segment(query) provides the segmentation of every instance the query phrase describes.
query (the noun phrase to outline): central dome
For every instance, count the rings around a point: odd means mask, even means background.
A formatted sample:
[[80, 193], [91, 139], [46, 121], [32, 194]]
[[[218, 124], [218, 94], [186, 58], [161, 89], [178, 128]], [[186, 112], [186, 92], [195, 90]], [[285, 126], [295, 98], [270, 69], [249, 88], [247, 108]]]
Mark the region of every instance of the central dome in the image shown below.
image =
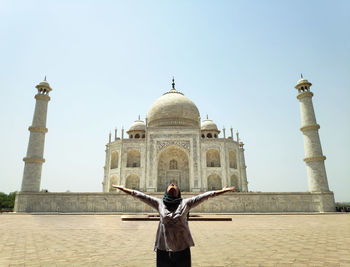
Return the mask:
[[169, 91], [165, 93], [159, 98], [154, 102], [149, 110], [147, 118], [147, 122], [149, 127], [159, 127], [174, 126], [199, 127], [199, 116], [200, 118], [199, 112], [196, 106], [190, 99], [186, 97], [180, 92], [175, 89], [175, 84], [173, 79], [173, 88]]

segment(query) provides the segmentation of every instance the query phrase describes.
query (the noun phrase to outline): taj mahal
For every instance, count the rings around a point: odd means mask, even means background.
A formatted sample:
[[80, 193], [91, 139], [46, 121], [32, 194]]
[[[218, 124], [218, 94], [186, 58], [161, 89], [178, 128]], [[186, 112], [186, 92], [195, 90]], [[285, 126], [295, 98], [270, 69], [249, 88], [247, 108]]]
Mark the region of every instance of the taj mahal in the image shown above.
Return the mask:
[[334, 194], [329, 189], [327, 176], [324, 162], [326, 158], [323, 154], [318, 131], [321, 126], [317, 123], [312, 100], [311, 83], [301, 76], [296, 85], [301, 117], [301, 131], [304, 141], [305, 161], [308, 184], [308, 189], [304, 192], [249, 192], [243, 144], [237, 131], [234, 137], [233, 128], [227, 136], [226, 129], [219, 130], [216, 124], [207, 117], [203, 121], [195, 104], [175, 87], [175, 83], [173, 78], [171, 89], [158, 98], [151, 106], [144, 121], [139, 117], [126, 132], [122, 128], [120, 137], [115, 129], [113, 141], [111, 132], [105, 148], [106, 155], [102, 185], [102, 192], [40, 192], [42, 166], [45, 162], [44, 155], [45, 136], [48, 131], [46, 125], [48, 105], [52, 89], [46, 79], [37, 85], [36, 102], [32, 124], [28, 129], [30, 133], [27, 152], [24, 158], [24, 167], [21, 190], [16, 195], [14, 212], [79, 213], [101, 212], [122, 213], [147, 213], [152, 212], [150, 207], [114, 190], [110, 185], [119, 184], [161, 198], [168, 183], [176, 183], [181, 189], [185, 198], [210, 190], [220, 189], [224, 186], [236, 186], [236, 192], [209, 200], [194, 209], [193, 212], [209, 213], [282, 212], [331, 212], [335, 210]]
[[109, 142], [106, 146], [106, 162], [104, 169], [103, 192], [114, 191], [111, 184], [122, 184], [129, 188], [150, 192], [163, 192], [169, 183], [175, 183], [185, 192], [200, 192], [220, 189], [224, 186], [235, 186], [237, 191], [248, 192], [246, 169], [243, 144], [239, 139], [238, 132], [234, 140], [232, 127], [230, 136], [227, 137], [223, 128], [223, 136], [219, 137], [220, 132], [215, 123], [207, 118], [201, 122], [200, 114], [195, 104], [181, 92], [177, 90], [173, 78], [172, 88], [155, 101], [149, 110], [145, 121], [138, 119], [132, 124], [127, 132], [129, 138], [124, 138], [124, 129], [120, 139], [116, 130], [113, 142], [110, 135]]

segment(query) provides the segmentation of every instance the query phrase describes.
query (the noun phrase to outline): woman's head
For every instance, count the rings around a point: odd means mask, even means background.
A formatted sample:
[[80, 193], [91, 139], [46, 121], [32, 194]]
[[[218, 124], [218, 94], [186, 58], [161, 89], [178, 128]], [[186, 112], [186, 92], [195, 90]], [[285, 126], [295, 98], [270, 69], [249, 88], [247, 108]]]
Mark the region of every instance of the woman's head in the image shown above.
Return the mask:
[[181, 192], [177, 185], [176, 185], [172, 183], [166, 188], [165, 194], [164, 192], [163, 202], [166, 206], [168, 210], [173, 211], [178, 207], [182, 200], [181, 196]]
[[179, 193], [179, 189], [177, 185], [172, 183], [170, 184], [168, 185], [170, 186], [168, 186], [166, 191], [168, 195], [175, 198], [178, 197]]

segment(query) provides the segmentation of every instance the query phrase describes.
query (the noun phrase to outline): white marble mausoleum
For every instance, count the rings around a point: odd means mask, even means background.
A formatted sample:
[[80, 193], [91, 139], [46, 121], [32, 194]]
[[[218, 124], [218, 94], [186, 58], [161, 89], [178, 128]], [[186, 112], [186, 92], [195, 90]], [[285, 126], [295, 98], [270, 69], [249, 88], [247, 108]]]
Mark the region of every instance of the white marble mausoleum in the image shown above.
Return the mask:
[[144, 121], [139, 119], [132, 123], [125, 137], [123, 129], [119, 138], [116, 130], [113, 142], [110, 134], [109, 142], [106, 146], [106, 159], [104, 169], [103, 192], [115, 191], [111, 185], [116, 184], [124, 185], [129, 188], [150, 192], [163, 192], [169, 183], [176, 183], [183, 192], [199, 192], [220, 189], [224, 186], [235, 186], [237, 191], [248, 192], [246, 169], [244, 154], [243, 143], [239, 141], [238, 132], [234, 139], [232, 128], [230, 135], [226, 137], [224, 128], [221, 133], [213, 121], [207, 118], [201, 122], [200, 114], [195, 104], [181, 92], [175, 89], [174, 79], [171, 90], [165, 93], [152, 104]]

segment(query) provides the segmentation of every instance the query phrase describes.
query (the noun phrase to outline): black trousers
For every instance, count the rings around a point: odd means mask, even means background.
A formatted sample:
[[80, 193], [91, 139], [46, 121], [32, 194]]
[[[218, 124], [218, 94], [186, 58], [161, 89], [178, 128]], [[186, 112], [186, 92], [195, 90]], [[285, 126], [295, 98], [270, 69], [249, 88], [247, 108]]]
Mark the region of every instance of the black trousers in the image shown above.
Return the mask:
[[157, 267], [191, 267], [191, 255], [190, 248], [181, 251], [175, 252], [169, 252], [157, 249], [157, 257], [156, 261]]

